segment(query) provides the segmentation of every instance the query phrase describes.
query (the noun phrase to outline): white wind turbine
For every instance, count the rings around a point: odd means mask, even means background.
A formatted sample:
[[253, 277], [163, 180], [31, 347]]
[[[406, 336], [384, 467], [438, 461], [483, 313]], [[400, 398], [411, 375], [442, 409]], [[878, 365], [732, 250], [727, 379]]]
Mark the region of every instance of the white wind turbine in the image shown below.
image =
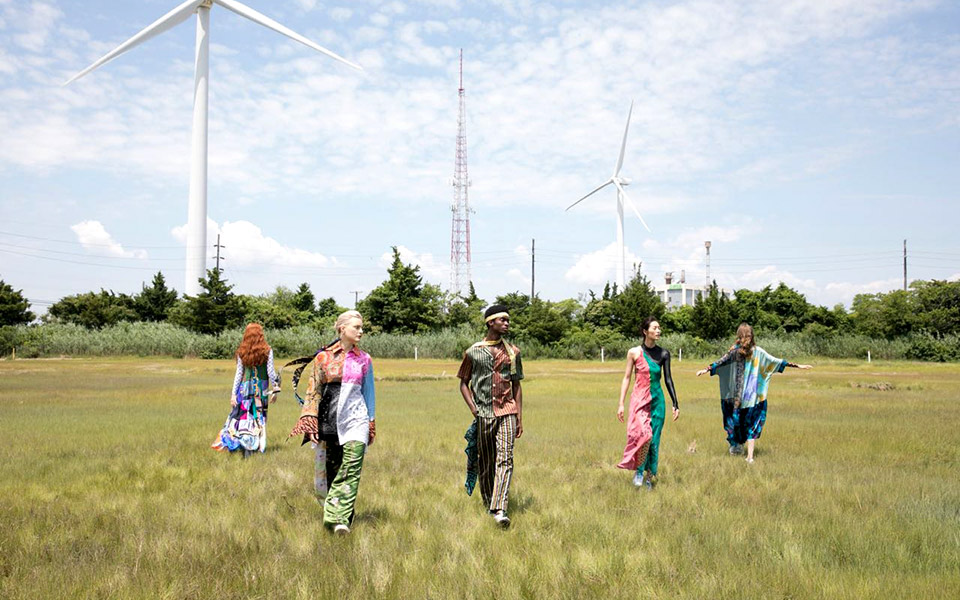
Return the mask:
[[356, 69], [363, 70], [359, 66], [328, 50], [236, 0], [187, 0], [64, 83], [66, 85], [82, 77], [125, 52], [187, 20], [193, 13], [197, 13], [197, 23], [195, 69], [195, 86], [191, 162], [191, 171], [188, 208], [185, 294], [195, 295], [200, 292], [199, 279], [205, 276], [206, 252], [208, 110], [209, 45], [210, 8], [216, 4], [265, 27], [275, 31]]
[[617, 227], [618, 261], [617, 280], [618, 290], [623, 291], [625, 284], [624, 215], [624, 201], [629, 205], [649, 233], [649, 228], [635, 206], [626, 194], [624, 187], [630, 183], [630, 179], [620, 177], [619, 174], [624, 160], [625, 148], [633, 105], [633, 101], [631, 101], [619, 155], [613, 175], [605, 182], [566, 208], [567, 212], [576, 205], [605, 187], [612, 184], [617, 188]]

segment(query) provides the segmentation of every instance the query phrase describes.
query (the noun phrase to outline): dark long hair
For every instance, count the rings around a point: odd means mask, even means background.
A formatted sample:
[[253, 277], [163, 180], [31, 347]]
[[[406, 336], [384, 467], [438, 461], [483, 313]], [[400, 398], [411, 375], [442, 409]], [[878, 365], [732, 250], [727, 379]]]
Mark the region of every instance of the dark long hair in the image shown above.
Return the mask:
[[658, 322], [658, 318], [650, 316], [643, 320], [641, 327], [641, 331], [645, 341], [646, 334], [653, 322]]

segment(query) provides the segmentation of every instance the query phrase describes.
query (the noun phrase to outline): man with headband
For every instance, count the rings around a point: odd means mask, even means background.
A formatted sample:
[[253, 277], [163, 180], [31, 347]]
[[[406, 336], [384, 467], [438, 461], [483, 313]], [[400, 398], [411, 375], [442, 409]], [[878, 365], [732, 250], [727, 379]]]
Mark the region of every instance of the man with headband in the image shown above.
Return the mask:
[[522, 436], [522, 399], [521, 382], [523, 374], [519, 348], [502, 340], [509, 329], [509, 315], [505, 306], [497, 304], [488, 308], [484, 314], [487, 331], [485, 338], [466, 351], [458, 373], [461, 393], [467, 406], [475, 417], [477, 444], [477, 473], [482, 498], [497, 524], [504, 528], [509, 526], [510, 520], [507, 514], [509, 487], [512, 480], [514, 440]]

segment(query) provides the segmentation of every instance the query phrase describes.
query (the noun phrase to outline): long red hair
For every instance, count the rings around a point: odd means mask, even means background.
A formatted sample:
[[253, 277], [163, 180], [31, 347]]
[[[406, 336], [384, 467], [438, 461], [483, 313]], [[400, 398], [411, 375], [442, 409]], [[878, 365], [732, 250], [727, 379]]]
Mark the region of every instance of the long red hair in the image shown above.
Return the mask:
[[250, 323], [245, 328], [242, 340], [236, 352], [236, 355], [245, 367], [254, 367], [266, 363], [270, 352], [270, 348], [265, 339], [262, 326], [258, 323]]

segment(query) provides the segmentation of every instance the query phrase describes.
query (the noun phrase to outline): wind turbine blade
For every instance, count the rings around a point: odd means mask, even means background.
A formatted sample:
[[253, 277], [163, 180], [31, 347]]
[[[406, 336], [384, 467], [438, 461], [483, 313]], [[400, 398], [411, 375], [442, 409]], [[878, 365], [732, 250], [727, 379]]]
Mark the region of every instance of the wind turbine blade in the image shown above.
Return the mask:
[[624, 189], [618, 181], [614, 180], [612, 181], [618, 189], [621, 194], [626, 202], [634, 212], [638, 218], [647, 230], [648, 232], [652, 232], [648, 226], [640, 214], [638, 210], [629, 198], [626, 193]]
[[609, 180], [604, 183], [593, 190], [575, 202], [565, 209], [565, 211], [568, 211], [576, 205], [584, 200], [612, 183], [616, 183], [613, 180]]
[[180, 24], [192, 15], [204, 0], [187, 0], [104, 56], [88, 67], [75, 75], [63, 84], [65, 86], [89, 73], [99, 67], [140, 44]]
[[332, 58], [358, 70], [364, 70], [360, 66], [347, 60], [333, 52], [326, 49], [275, 21], [235, 0], [213, 0], [213, 2], [241, 16], [277, 32]]
[[632, 111], [634, 103], [631, 99], [631, 104], [629, 110], [619, 156], [613, 176], [616, 177], [619, 173], [622, 167], [625, 153], [625, 149]]

